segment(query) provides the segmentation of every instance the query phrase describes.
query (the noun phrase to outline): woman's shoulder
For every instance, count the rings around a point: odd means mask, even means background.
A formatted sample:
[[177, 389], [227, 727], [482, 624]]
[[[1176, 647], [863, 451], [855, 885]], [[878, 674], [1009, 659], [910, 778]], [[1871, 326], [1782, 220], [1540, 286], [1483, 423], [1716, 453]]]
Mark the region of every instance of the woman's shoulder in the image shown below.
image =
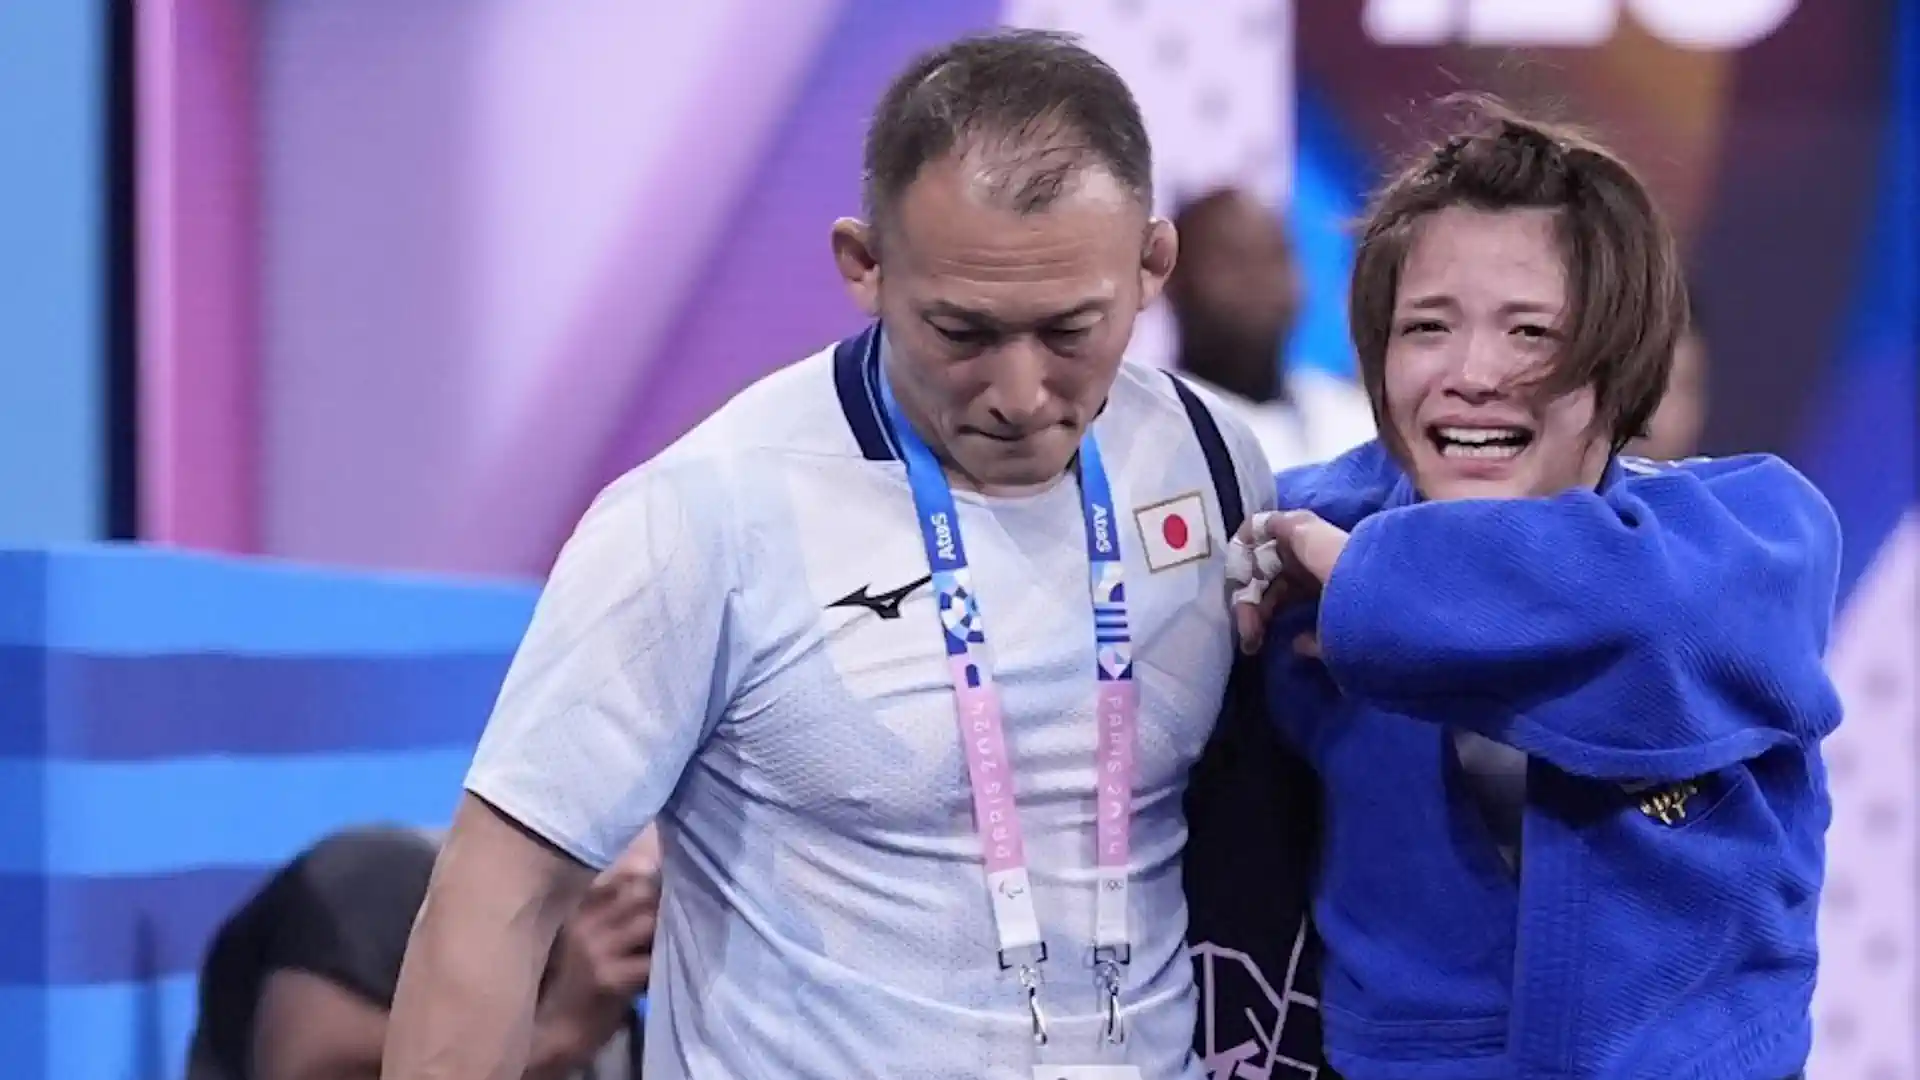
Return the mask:
[[1390, 504], [1406, 478], [1404, 472], [1379, 440], [1372, 440], [1328, 461], [1281, 471], [1275, 478], [1277, 510], [1309, 510], [1338, 527], [1349, 529], [1366, 517]]
[[1623, 456], [1617, 460], [1620, 479], [1609, 491], [1638, 501], [1670, 521], [1691, 521], [1725, 532], [1727, 522], [1775, 547], [1786, 543], [1805, 561], [1820, 567], [1837, 559], [1842, 537], [1837, 514], [1816, 484], [1786, 460], [1772, 454], [1751, 453], [1722, 457], [1698, 457], [1674, 461], [1657, 461]]

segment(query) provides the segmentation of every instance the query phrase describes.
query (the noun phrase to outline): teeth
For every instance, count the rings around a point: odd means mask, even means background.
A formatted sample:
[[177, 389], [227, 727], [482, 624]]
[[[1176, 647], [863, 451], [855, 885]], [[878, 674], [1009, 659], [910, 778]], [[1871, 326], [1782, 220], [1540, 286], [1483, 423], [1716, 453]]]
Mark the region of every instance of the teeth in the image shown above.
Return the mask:
[[1527, 434], [1523, 429], [1513, 428], [1484, 428], [1445, 427], [1437, 429], [1437, 433], [1444, 441], [1473, 445], [1479, 445], [1497, 442], [1524, 442], [1527, 438]]
[[1441, 451], [1444, 456], [1460, 458], [1505, 459], [1517, 456], [1525, 447], [1515, 444], [1501, 444], [1467, 445], [1451, 442], [1447, 442], [1442, 445]]
[[1443, 456], [1456, 458], [1501, 460], [1513, 458], [1522, 452], [1531, 441], [1531, 434], [1524, 429], [1509, 427], [1449, 427], [1434, 428], [1435, 443]]

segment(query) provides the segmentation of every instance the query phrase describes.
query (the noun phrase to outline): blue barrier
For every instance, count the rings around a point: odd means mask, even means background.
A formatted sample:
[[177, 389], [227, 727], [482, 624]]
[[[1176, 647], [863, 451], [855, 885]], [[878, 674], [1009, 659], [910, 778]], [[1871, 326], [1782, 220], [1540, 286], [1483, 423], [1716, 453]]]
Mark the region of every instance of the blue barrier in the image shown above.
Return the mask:
[[180, 1074], [195, 1007], [195, 973], [211, 930], [273, 867], [329, 831], [370, 822], [442, 825], [509, 659], [531, 614], [535, 590], [516, 585], [341, 572], [133, 547], [106, 546], [62, 551], [0, 551], [0, 817], [0, 1042], [7, 1052], [6, 1076], [30, 1080], [168, 1080]]

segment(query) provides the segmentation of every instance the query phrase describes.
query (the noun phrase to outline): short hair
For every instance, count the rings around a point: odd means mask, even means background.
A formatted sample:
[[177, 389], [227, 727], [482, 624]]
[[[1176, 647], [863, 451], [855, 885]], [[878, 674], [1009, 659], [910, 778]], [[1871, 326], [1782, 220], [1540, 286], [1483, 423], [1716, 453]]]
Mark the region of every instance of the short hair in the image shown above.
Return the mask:
[[1457, 95], [1441, 100], [1441, 109], [1464, 109], [1468, 118], [1449, 136], [1424, 149], [1374, 196], [1363, 219], [1349, 297], [1350, 330], [1361, 374], [1383, 433], [1391, 432], [1384, 411], [1384, 366], [1401, 272], [1421, 218], [1454, 205], [1486, 211], [1532, 208], [1555, 210], [1566, 271], [1568, 309], [1563, 314], [1561, 353], [1538, 384], [1543, 391], [1557, 394], [1592, 386], [1596, 399], [1596, 423], [1608, 431], [1615, 453], [1643, 432], [1665, 393], [1675, 346], [1688, 328], [1689, 302], [1676, 240], [1643, 183], [1620, 158], [1574, 128], [1525, 118], [1495, 99], [1482, 95]]
[[864, 146], [863, 199], [869, 220], [878, 224], [925, 166], [959, 149], [991, 154], [993, 194], [1022, 214], [1044, 210], [1067, 191], [1076, 176], [1088, 168], [1103, 168], [1148, 207], [1152, 204], [1151, 150], [1142, 115], [1130, 90], [1115, 70], [1065, 33], [1032, 30], [1005, 30], [961, 39], [916, 57], [888, 88], [869, 127]]

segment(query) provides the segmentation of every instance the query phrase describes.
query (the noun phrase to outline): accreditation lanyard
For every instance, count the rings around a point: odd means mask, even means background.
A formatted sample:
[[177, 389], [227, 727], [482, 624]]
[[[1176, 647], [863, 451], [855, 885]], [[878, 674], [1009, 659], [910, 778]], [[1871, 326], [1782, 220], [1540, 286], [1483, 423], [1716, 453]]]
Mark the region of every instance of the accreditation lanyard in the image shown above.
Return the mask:
[[[955, 502], [942, 464], [902, 415], [883, 370], [879, 379], [891, 430], [904, 460], [928, 560], [957, 703], [958, 719], [998, 940], [1001, 970], [1016, 968], [1026, 994], [1036, 1043], [1047, 1043], [1046, 1019], [1039, 1000], [1039, 969], [1049, 957], [1032, 895], [999, 692], [993, 678], [985, 630], [971, 580]], [[1133, 677], [1123, 570], [1111, 489], [1095, 437], [1088, 431], [1079, 448], [1077, 475], [1085, 526], [1094, 632], [1093, 655], [1097, 726], [1096, 834], [1097, 870], [1093, 964], [1106, 1015], [1106, 1040], [1124, 1042], [1120, 1003], [1121, 968], [1130, 962], [1129, 911], [1130, 826], [1138, 703]]]

